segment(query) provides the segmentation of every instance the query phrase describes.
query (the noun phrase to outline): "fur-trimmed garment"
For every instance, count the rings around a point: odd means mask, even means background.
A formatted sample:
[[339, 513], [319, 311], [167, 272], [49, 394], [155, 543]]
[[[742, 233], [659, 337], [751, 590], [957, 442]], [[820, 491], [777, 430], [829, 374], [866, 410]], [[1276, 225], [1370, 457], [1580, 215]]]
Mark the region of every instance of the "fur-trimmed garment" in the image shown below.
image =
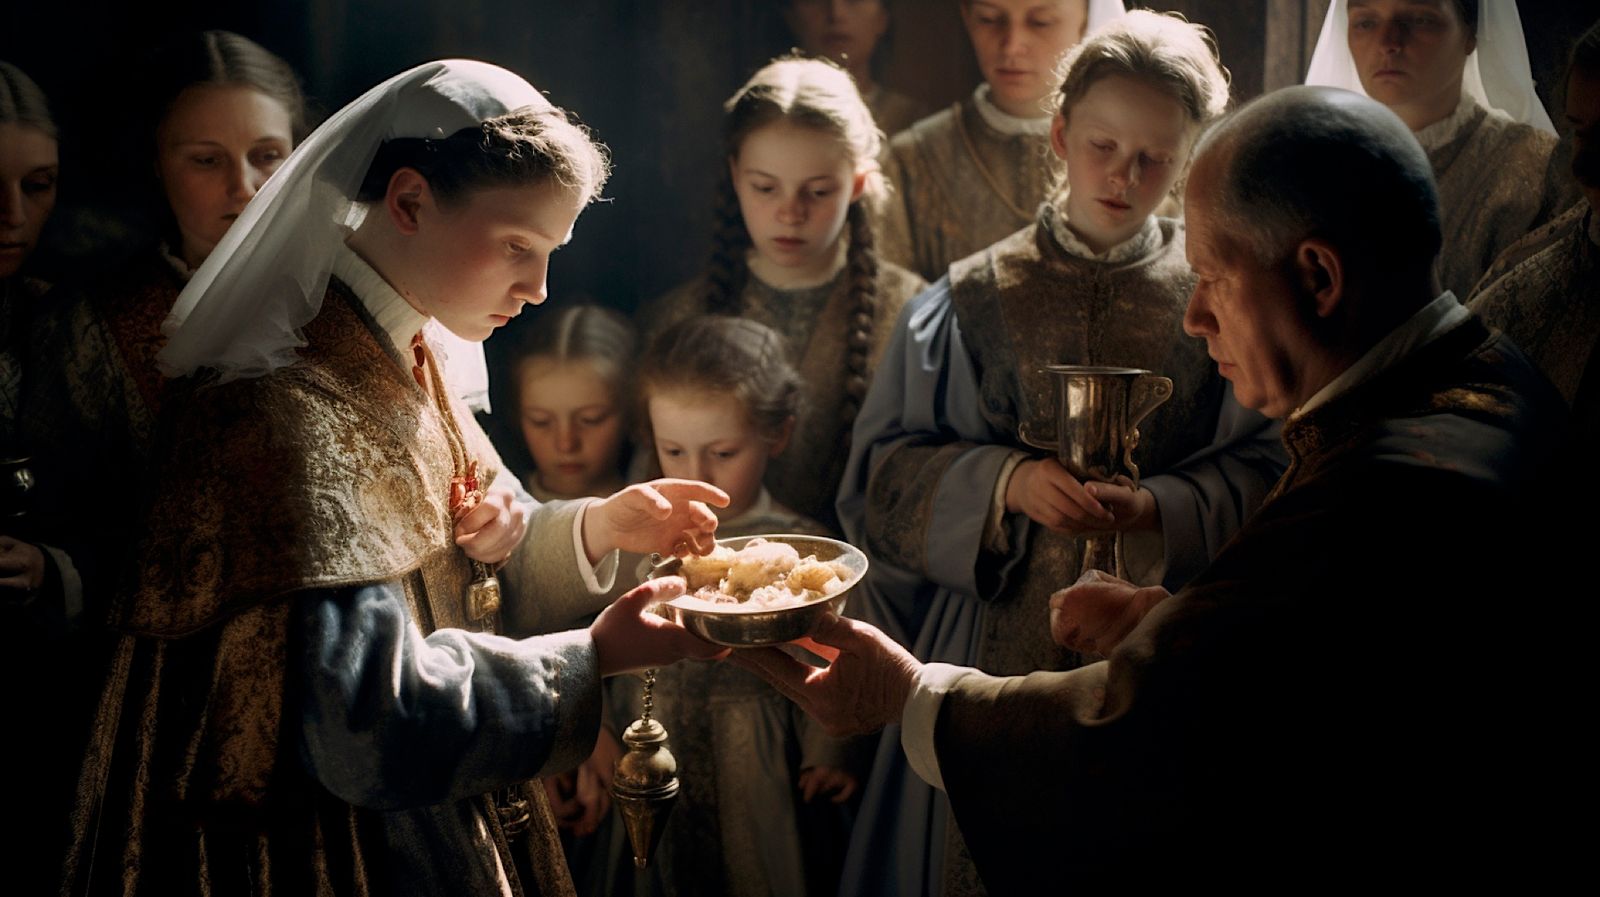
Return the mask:
[[[268, 376], [167, 394], [171, 416], [138, 565], [110, 615], [121, 635], [80, 787], [65, 892], [145, 894], [564, 894], [572, 891], [541, 787], [525, 780], [576, 765], [593, 746], [600, 706], [593, 646], [585, 632], [515, 641], [491, 634], [502, 625], [519, 630], [522, 608], [543, 596], [591, 593], [579, 574], [573, 534], [578, 504], [537, 507], [526, 539], [500, 575], [506, 594], [501, 613], [474, 620], [463, 604], [473, 568], [452, 539], [450, 426], [347, 287], [335, 280], [310, 326], [301, 361]], [[501, 463], [465, 408], [452, 400], [453, 415], [486, 483], [493, 480]], [[491, 791], [519, 791], [532, 811], [526, 840], [507, 839]], [[433, 391], [444, 388], [434, 364]]]

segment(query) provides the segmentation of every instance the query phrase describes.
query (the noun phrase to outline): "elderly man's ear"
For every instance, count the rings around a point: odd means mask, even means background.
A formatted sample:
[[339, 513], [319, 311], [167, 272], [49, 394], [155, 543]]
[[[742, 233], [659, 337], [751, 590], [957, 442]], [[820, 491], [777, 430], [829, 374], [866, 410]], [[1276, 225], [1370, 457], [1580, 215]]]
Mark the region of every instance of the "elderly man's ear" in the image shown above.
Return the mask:
[[1317, 318], [1328, 319], [1338, 311], [1344, 295], [1345, 273], [1341, 257], [1330, 242], [1317, 238], [1308, 238], [1300, 243], [1296, 250], [1294, 261], [1295, 273], [1303, 294], [1312, 301], [1312, 308]]

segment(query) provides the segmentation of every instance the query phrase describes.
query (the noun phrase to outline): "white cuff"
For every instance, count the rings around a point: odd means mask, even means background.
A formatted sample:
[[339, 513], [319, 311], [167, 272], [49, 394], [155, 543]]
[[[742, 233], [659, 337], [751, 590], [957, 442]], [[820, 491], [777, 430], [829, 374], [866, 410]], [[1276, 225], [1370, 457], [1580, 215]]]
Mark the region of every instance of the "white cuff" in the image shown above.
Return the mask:
[[915, 679], [902, 716], [901, 731], [902, 746], [911, 767], [921, 778], [937, 789], [945, 790], [935, 748], [935, 729], [943, 697], [958, 681], [975, 672], [972, 668], [940, 663], [924, 664]]
[[1124, 564], [1130, 581], [1140, 586], [1161, 585], [1166, 574], [1167, 563], [1165, 539], [1163, 531], [1156, 529], [1123, 533]]
[[983, 532], [983, 549], [996, 554], [1008, 554], [1010, 550], [1008, 531], [1005, 525], [1006, 509], [1006, 498], [1009, 482], [1018, 465], [1029, 457], [1025, 452], [1015, 451], [1003, 463], [998, 474]]
[[612, 550], [596, 564], [591, 566], [587, 560], [587, 552], [583, 542], [583, 524], [588, 508], [595, 499], [590, 499], [582, 504], [575, 516], [572, 530], [574, 550], [578, 563], [579, 571], [585, 586], [591, 594], [598, 595], [608, 594], [614, 585], [619, 565], [620, 550]]
[[66, 623], [70, 626], [75, 624], [84, 611], [84, 597], [81, 577], [70, 557], [64, 550], [39, 543], [38, 548], [49, 555], [56, 567], [61, 583], [63, 610]]

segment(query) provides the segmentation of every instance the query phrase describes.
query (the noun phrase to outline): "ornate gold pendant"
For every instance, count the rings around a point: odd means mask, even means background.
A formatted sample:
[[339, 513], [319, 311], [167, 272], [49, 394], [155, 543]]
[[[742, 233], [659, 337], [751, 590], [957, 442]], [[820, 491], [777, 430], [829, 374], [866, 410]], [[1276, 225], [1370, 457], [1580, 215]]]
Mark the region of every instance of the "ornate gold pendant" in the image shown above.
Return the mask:
[[499, 611], [501, 603], [501, 593], [499, 581], [482, 563], [474, 562], [475, 581], [470, 584], [467, 591], [467, 615], [470, 620], [480, 623]]

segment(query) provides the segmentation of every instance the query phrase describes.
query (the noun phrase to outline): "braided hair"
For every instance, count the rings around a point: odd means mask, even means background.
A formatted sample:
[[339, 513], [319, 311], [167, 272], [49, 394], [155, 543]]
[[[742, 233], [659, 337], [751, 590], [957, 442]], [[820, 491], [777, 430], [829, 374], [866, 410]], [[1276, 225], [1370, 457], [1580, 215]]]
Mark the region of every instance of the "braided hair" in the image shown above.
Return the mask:
[[[849, 149], [857, 171], [866, 173], [866, 185], [860, 198], [849, 206], [847, 268], [851, 301], [845, 338], [847, 376], [841, 422], [848, 433], [866, 394], [872, 338], [878, 305], [876, 293], [879, 268], [871, 218], [865, 203], [881, 201], [887, 189], [876, 162], [884, 139], [847, 71], [827, 60], [785, 57], [765, 65], [725, 104], [724, 147], [727, 158], [736, 158], [745, 139], [760, 128], [782, 121], [838, 137]], [[744, 312], [743, 292], [749, 276], [745, 257], [750, 244], [731, 177], [725, 166], [718, 190], [712, 255], [707, 268], [705, 312], [736, 316]]]
[[740, 403], [752, 424], [765, 437], [774, 440], [801, 411], [803, 380], [789, 359], [785, 338], [769, 326], [748, 318], [719, 315], [697, 315], [679, 321], [658, 334], [639, 360], [636, 378], [641, 443], [651, 444], [655, 441], [649, 427], [648, 403], [651, 396], [682, 389], [698, 396], [731, 395]]

